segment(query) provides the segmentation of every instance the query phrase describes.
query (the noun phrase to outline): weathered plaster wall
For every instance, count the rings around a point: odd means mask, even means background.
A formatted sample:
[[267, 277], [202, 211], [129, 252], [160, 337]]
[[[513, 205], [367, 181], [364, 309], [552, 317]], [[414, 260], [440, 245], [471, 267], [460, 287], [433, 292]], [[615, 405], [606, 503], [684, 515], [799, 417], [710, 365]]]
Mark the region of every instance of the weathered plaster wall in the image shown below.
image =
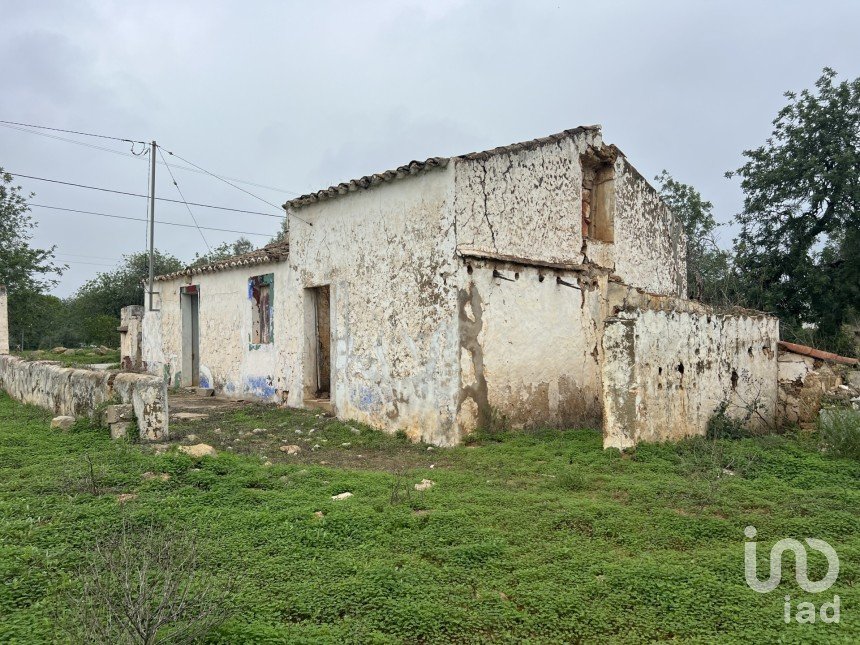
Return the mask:
[[[483, 153], [455, 159], [455, 196], [453, 205], [456, 223], [458, 249], [471, 251], [475, 250], [546, 262], [598, 265], [619, 276], [627, 284], [659, 294], [686, 296], [686, 245], [683, 231], [654, 189], [616, 149], [604, 146], [599, 130], [587, 130], [568, 138], [529, 145], [515, 150], [491, 154]], [[607, 202], [612, 213], [613, 242], [583, 237], [582, 212], [582, 190], [583, 172], [581, 156], [596, 149], [614, 158], [613, 200]]]
[[49, 409], [55, 413], [73, 416], [92, 416], [98, 406], [117, 397], [124, 403], [132, 404], [137, 421], [141, 440], [162, 440], [168, 437], [168, 406], [166, 385], [162, 380], [148, 375], [67, 368], [51, 361], [27, 361], [11, 356], [0, 356], [0, 387], [17, 400]]
[[458, 361], [457, 290], [451, 278], [456, 269], [453, 221], [447, 211], [453, 183], [450, 166], [301, 208], [290, 217], [290, 254], [285, 318], [288, 330], [286, 351], [279, 357], [278, 370], [289, 380], [289, 405], [303, 406], [305, 376], [312, 367], [308, 358], [305, 316], [308, 301], [303, 290], [329, 284], [331, 288], [331, 318], [332, 402], [338, 417], [356, 419], [389, 431], [404, 429], [411, 437], [443, 445], [456, 443], [459, 438], [455, 422], [459, 382]]
[[749, 420], [751, 425], [775, 427], [777, 417], [777, 361], [778, 319], [761, 315], [735, 315], [637, 309], [619, 312], [607, 321], [603, 338], [604, 360], [602, 372], [604, 409], [604, 446], [624, 449], [642, 441], [676, 440], [688, 436], [705, 434], [708, 421], [723, 401], [729, 403], [727, 414], [743, 418], [752, 405], [757, 409]]
[[553, 262], [581, 263], [582, 259], [581, 185], [582, 179], [579, 157], [589, 143], [600, 145], [599, 131], [586, 131], [575, 137], [529, 146], [515, 151], [455, 160], [455, 193], [453, 206], [456, 221], [458, 246], [520, 257]]
[[[599, 341], [603, 316], [601, 285], [605, 288], [606, 278], [584, 273], [493, 262], [469, 260], [466, 266], [466, 284], [460, 292], [459, 308], [461, 345], [460, 355], [461, 389], [458, 418], [462, 431], [467, 433], [479, 426], [501, 424], [516, 428], [542, 426], [569, 427], [579, 425], [598, 427], [601, 414], [601, 395], [599, 365]], [[574, 287], [558, 283], [559, 278]]]
[[[244, 267], [157, 282], [156, 287], [160, 295], [157, 306], [159, 312], [145, 312], [143, 358], [148, 372], [160, 375], [173, 385], [179, 385], [181, 378], [183, 343], [181, 287], [191, 284], [198, 286], [200, 387], [213, 387], [225, 396], [277, 401], [286, 387], [285, 377], [276, 371], [276, 354], [286, 335], [283, 312], [286, 268], [285, 263], [269, 263], [250, 267]], [[253, 300], [249, 293], [248, 282], [251, 277], [274, 273], [273, 298], [273, 342], [262, 345], [251, 343]]]
[[142, 355], [142, 325], [144, 313], [144, 307], [140, 305], [129, 305], [121, 309], [120, 324], [120, 352], [122, 369], [128, 371], [139, 371], [143, 368]]
[[615, 163], [616, 173], [615, 187], [616, 199], [615, 224], [615, 241], [613, 245], [614, 272], [626, 283], [653, 293], [686, 297], [686, 239], [681, 225], [676, 221], [655, 190], [621, 155]]
[[0, 285], [0, 355], [7, 354], [9, 353], [9, 337], [7, 291], [5, 285]]

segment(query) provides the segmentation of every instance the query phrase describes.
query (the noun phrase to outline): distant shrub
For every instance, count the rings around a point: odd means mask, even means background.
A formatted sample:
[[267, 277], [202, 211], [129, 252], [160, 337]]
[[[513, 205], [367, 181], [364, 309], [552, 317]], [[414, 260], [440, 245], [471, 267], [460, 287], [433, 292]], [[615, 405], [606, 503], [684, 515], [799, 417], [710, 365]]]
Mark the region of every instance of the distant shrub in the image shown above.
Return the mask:
[[738, 439], [751, 436], [750, 432], [747, 428], [747, 419], [738, 419], [727, 414], [728, 407], [729, 403], [724, 401], [718, 407], [709, 420], [707, 426], [707, 437], [712, 440], [723, 439]]
[[860, 460], [860, 412], [847, 408], [830, 408], [822, 410], [818, 424], [823, 449], [829, 454], [839, 457], [845, 457]]
[[587, 487], [587, 482], [582, 473], [572, 470], [566, 470], [557, 477], [556, 481], [559, 487], [568, 491], [581, 491]]
[[69, 634], [83, 642], [97, 642], [122, 644], [181, 643], [197, 641], [228, 618], [227, 591], [216, 587], [213, 579], [205, 575], [198, 563], [196, 543], [192, 536], [150, 526], [142, 530], [124, 523], [120, 532], [94, 544], [91, 560], [79, 572], [79, 588], [69, 599], [73, 612], [60, 620]]

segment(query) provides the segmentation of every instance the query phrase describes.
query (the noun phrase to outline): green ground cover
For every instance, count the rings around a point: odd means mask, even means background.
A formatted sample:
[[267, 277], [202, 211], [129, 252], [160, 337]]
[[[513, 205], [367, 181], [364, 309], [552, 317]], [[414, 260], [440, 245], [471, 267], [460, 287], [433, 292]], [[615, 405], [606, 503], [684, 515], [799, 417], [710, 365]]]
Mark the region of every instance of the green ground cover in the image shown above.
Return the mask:
[[[713, 442], [702, 439], [674, 445], [642, 446], [630, 454], [602, 450], [599, 432], [583, 429], [504, 434], [452, 449], [435, 449], [307, 412], [247, 406], [199, 421], [171, 425], [177, 439], [192, 434], [218, 448], [218, 456], [199, 458], [108, 439], [106, 431], [80, 422], [68, 433], [48, 429], [49, 413], [16, 403], [0, 392], [0, 642], [65, 642], [63, 626], [77, 617], [70, 599], [82, 585], [81, 570], [97, 543], [129, 523], [196, 533], [201, 574], [229, 587], [230, 617], [207, 635], [207, 643], [376, 642], [635, 642], [671, 639], [688, 642], [857, 642], [860, 636], [859, 462], [822, 455], [815, 435], [804, 434]], [[825, 594], [807, 594], [797, 586], [788, 557], [781, 586], [769, 595], [752, 592], [744, 583], [744, 529], [749, 524], [758, 528], [760, 577], [764, 577], [769, 546], [782, 537], [826, 539], [842, 559], [839, 579]], [[841, 599], [841, 623], [805, 625], [783, 623], [784, 595], [796, 602]], [[824, 558], [810, 554], [810, 578], [823, 577]], [[277, 448], [285, 443], [301, 446], [294, 457]], [[428, 491], [413, 490], [423, 478], [436, 482]], [[353, 497], [335, 502], [330, 496], [349, 491]], [[141, 477], [144, 473], [169, 474], [169, 479]], [[137, 494], [120, 504], [118, 494]]]
[[115, 364], [118, 368], [120, 360], [120, 353], [118, 349], [111, 349], [107, 351], [96, 351], [95, 348], [82, 348], [73, 350], [73, 353], [65, 354], [56, 354], [48, 350], [35, 350], [23, 352], [18, 352], [15, 354], [26, 360], [43, 360], [56, 361], [68, 367], [74, 367], [79, 365], [98, 364]]

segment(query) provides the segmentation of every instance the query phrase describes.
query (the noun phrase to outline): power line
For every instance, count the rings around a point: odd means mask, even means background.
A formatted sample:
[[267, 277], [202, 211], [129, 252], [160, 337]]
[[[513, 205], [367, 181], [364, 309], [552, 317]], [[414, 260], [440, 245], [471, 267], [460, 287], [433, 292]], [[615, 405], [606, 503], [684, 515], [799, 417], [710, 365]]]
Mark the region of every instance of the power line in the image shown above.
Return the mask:
[[[69, 182], [32, 176], [10, 172], [6, 172], [12, 176], [36, 180], [105, 192], [149, 199], [148, 195], [97, 187]], [[186, 203], [195, 206], [248, 214], [252, 214], [270, 217], [278, 219], [283, 219], [285, 215], [275, 215], [268, 213], [204, 204], [190, 202]], [[177, 203], [185, 203], [180, 200], [160, 197], [156, 197], [156, 200]]]
[[140, 143], [145, 145], [147, 143], [139, 140], [135, 140], [128, 138], [123, 138], [85, 132], [57, 128], [11, 121], [0, 120], [0, 123], [5, 124], [27, 127], [48, 130], [98, 138], [107, 139], [132, 143]]
[[[35, 207], [74, 213], [85, 214], [104, 217], [134, 221], [148, 222], [148, 218], [140, 218], [95, 212], [91, 211], [31, 203], [29, 207]], [[265, 237], [273, 237], [269, 234], [202, 226], [201, 226], [202, 230], [207, 230]], [[156, 220], [156, 223], [167, 225], [189, 228], [195, 228], [190, 224], [186, 224]]]
[[203, 172], [252, 197], [276, 209], [281, 209], [278, 205], [272, 203], [232, 183], [224, 178], [209, 171], [168, 150], [168, 154], [176, 157], [182, 161]]
[[[142, 155], [137, 153], [120, 151], [89, 143], [55, 135], [43, 132], [39, 132], [12, 125], [7, 122], [0, 121], [0, 126], [22, 132], [70, 143], [126, 157], [140, 160], [144, 160]], [[295, 195], [299, 195], [300, 193], [286, 189], [278, 188], [227, 176], [223, 176], [224, 179], [228, 179], [232, 181], [280, 193], [285, 193]], [[173, 168], [179, 169], [198, 174], [212, 174], [205, 170], [179, 164], [173, 164]], [[156, 162], [160, 165], [165, 165], [167, 162]], [[127, 142], [130, 140], [121, 140]]]
[[[170, 166], [164, 158], [161, 148], [159, 146], [158, 151], [167, 169], [172, 181], [178, 192], [193, 222], [205, 244], [210, 253], [212, 250], [201, 229], [178, 184], [173, 174]], [[155, 143], [153, 143], [153, 149], [155, 149]]]

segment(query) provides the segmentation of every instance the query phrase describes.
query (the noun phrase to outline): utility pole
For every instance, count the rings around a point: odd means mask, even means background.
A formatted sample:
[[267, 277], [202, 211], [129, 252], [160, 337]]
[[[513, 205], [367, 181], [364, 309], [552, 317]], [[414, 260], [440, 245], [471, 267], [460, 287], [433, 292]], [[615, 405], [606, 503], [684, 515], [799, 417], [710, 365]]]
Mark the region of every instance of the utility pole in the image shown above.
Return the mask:
[[150, 181], [149, 230], [149, 272], [148, 287], [149, 311], [153, 311], [154, 256], [155, 209], [155, 188], [156, 156], [157, 146], [156, 141], [152, 140], [150, 154], [151, 160]]

